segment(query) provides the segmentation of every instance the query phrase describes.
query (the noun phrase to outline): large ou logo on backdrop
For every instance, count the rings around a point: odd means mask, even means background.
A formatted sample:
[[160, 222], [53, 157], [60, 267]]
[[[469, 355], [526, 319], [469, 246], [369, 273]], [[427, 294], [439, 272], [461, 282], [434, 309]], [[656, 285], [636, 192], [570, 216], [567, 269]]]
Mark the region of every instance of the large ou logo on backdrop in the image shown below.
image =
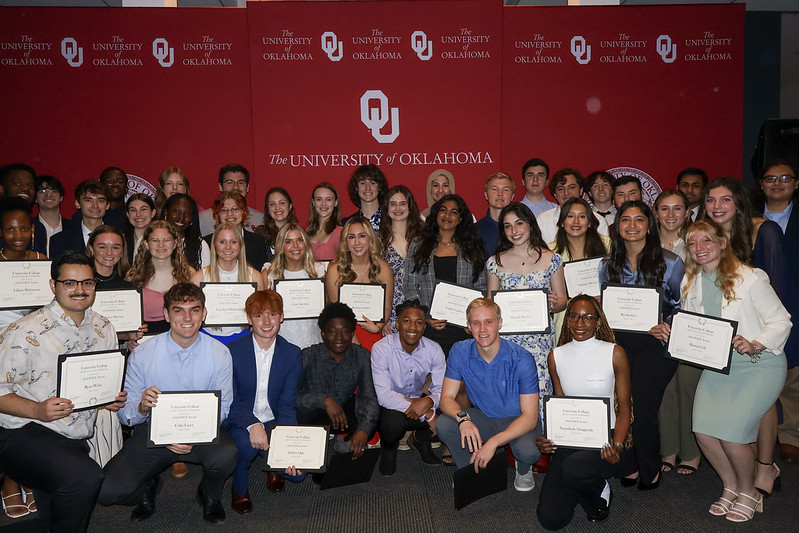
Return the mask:
[[656, 42], [656, 50], [665, 63], [673, 63], [676, 58], [676, 44], [673, 44], [669, 35], [664, 35], [659, 36]]
[[432, 40], [428, 40], [427, 34], [420, 30], [416, 30], [411, 37], [411, 48], [421, 60], [426, 61], [430, 60], [432, 56]]
[[61, 42], [61, 54], [66, 59], [68, 64], [73, 67], [80, 67], [83, 62], [83, 48], [79, 46], [74, 38], [66, 37]]
[[[360, 97], [360, 115], [362, 123], [369, 128], [373, 137], [380, 143], [390, 143], [394, 142], [400, 133], [399, 122], [399, 111], [398, 107], [389, 108], [388, 97], [380, 90], [368, 90]], [[380, 131], [390, 120], [391, 124], [391, 134], [381, 134]], [[379, 103], [379, 107], [370, 107], [370, 100], [377, 100]]]
[[330, 60], [336, 62], [340, 61], [343, 56], [343, 43], [339, 41], [336, 34], [330, 30], [322, 34], [321, 39], [321, 48], [327, 55]]
[[153, 56], [157, 59], [159, 64], [163, 67], [171, 67], [174, 62], [174, 48], [169, 46], [169, 44], [167, 40], [163, 38], [156, 38], [152, 44], [152, 50]]
[[579, 64], [588, 64], [591, 60], [591, 45], [587, 44], [584, 38], [578, 35], [573, 37], [570, 44], [571, 52]]

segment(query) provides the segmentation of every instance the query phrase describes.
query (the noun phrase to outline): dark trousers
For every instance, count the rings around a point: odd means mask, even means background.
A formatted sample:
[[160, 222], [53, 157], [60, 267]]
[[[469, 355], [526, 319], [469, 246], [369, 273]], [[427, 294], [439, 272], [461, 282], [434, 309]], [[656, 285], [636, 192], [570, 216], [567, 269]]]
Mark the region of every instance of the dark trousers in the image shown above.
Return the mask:
[[381, 448], [390, 450], [396, 449], [402, 437], [406, 431], [416, 431], [416, 438], [422, 442], [430, 442], [432, 435], [432, 431], [427, 422], [416, 420], [409, 418], [402, 412], [381, 407], [379, 430], [381, 442]]
[[616, 334], [616, 342], [624, 348], [627, 354], [630, 367], [634, 420], [632, 426], [633, 444], [632, 453], [626, 454], [619, 470], [620, 476], [626, 476], [638, 471], [641, 481], [646, 484], [651, 482], [660, 470], [660, 440], [658, 422], [658, 414], [665, 389], [677, 369], [677, 361], [665, 358], [665, 346], [651, 335], [642, 333], [628, 333], [620, 332]]
[[32, 422], [18, 429], [0, 429], [0, 470], [16, 481], [34, 490], [41, 527], [53, 533], [65, 532], [70, 533], [85, 531], [98, 493], [103, 481], [103, 473], [98, 464], [88, 456], [88, 446], [85, 440], [67, 438], [37, 423]]
[[[317, 409], [307, 410], [299, 408], [296, 410], [298, 425], [326, 425], [331, 427], [331, 433], [337, 433], [345, 435], [347, 441], [358, 429], [358, 420], [355, 411], [355, 396], [341, 406], [345, 413], [348, 427], [344, 430], [334, 430], [332, 427], [332, 420], [324, 409]], [[374, 429], [369, 436], [370, 440], [374, 433]]]
[[217, 501], [221, 500], [222, 489], [225, 481], [232, 473], [236, 463], [236, 446], [229, 434], [220, 429], [218, 443], [211, 445], [195, 445], [189, 454], [182, 455], [176, 454], [165, 448], [147, 448], [147, 424], [143, 423], [136, 426], [133, 435], [124, 444], [122, 450], [104, 467], [105, 479], [97, 501], [102, 505], [111, 505], [115, 504], [132, 505], [139, 503], [143, 494], [145, 483], [176, 462], [182, 462], [202, 465], [203, 471], [201, 486], [207, 498]]
[[596, 510], [600, 503], [600, 496], [605, 484], [605, 480], [615, 474], [621, 463], [611, 464], [601, 458], [599, 450], [580, 450], [559, 448], [553, 456], [540, 492], [537, 510], [538, 520], [543, 527], [549, 530], [556, 530], [566, 527], [572, 519], [576, 505], [580, 504], [587, 513]]

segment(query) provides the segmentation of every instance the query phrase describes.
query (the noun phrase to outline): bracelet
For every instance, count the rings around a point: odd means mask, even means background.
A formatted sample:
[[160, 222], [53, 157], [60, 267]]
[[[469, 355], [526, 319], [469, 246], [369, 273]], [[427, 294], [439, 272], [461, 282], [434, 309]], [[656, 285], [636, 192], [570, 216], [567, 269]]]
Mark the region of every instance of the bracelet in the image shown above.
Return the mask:
[[624, 447], [623, 443], [619, 442], [613, 442], [613, 446], [618, 448], [622, 448]]

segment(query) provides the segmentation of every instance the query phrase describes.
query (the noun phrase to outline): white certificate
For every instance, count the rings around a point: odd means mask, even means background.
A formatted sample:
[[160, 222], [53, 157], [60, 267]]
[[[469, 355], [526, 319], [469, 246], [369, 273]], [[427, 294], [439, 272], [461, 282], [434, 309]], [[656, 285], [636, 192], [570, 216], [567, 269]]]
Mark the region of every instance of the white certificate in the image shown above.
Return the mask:
[[52, 301], [53, 293], [50, 288], [50, 275], [51, 261], [24, 261], [10, 260], [0, 262], [0, 309], [38, 308]]
[[430, 316], [434, 319], [445, 319], [448, 323], [459, 326], [467, 327], [466, 312], [466, 308], [474, 299], [483, 297], [484, 295], [481, 291], [457, 285], [444, 282], [437, 282], [433, 294], [430, 310]]
[[207, 316], [204, 325], [208, 327], [226, 327], [235, 326], [248, 327], [245, 303], [247, 299], [257, 288], [257, 283], [208, 283], [202, 282], [200, 285], [206, 297]]
[[339, 289], [339, 301], [348, 305], [353, 311], [358, 321], [362, 321], [362, 315], [375, 322], [382, 322], [387, 318], [384, 316], [385, 310], [386, 286], [382, 284], [342, 283]]
[[603, 258], [603, 256], [593, 258], [571, 261], [564, 263], [564, 272], [568, 297], [571, 298], [580, 294], [585, 294], [591, 296], [598, 296], [601, 291], [598, 274], [600, 264]]
[[301, 426], [279, 425], [272, 428], [269, 438], [269, 447], [267, 459], [267, 466], [269, 470], [277, 470], [282, 471], [291, 466], [309, 472], [324, 472], [326, 468], [328, 433], [327, 427], [321, 426]]
[[219, 432], [221, 401], [221, 390], [212, 391], [165, 391], [158, 395], [157, 403], [151, 410], [148, 437], [148, 447], [167, 446], [171, 444], [214, 444], [218, 442]]
[[726, 374], [730, 373], [730, 361], [732, 353], [732, 339], [736, 334], [738, 322], [680, 310], [673, 315], [671, 330], [668, 346], [668, 357], [702, 368]]
[[75, 411], [93, 408], [113, 403], [119, 392], [124, 388], [125, 358], [119, 350], [73, 354], [63, 354], [58, 356], [57, 396], [71, 400]]
[[135, 332], [143, 323], [141, 292], [136, 289], [118, 289], [116, 290], [100, 290], [96, 291], [95, 301], [91, 308], [97, 313], [107, 318], [114, 327], [117, 333]]
[[283, 299], [283, 306], [284, 320], [317, 318], [324, 307], [325, 286], [323, 278], [314, 279], [282, 280], [274, 280], [275, 291], [280, 294]]
[[614, 331], [639, 332], [647, 333], [653, 326], [660, 324], [661, 306], [661, 288], [613, 284], [608, 284], [601, 292], [601, 304], [609, 325]]
[[501, 334], [517, 334], [550, 333], [550, 320], [547, 291], [543, 289], [521, 289], [519, 290], [511, 290], [493, 291], [493, 301], [500, 307], [502, 315], [502, 323]]
[[610, 416], [610, 400], [606, 398], [599, 398], [544, 395], [544, 421], [545, 437], [554, 441], [556, 446], [566, 448], [600, 449], [611, 440]]

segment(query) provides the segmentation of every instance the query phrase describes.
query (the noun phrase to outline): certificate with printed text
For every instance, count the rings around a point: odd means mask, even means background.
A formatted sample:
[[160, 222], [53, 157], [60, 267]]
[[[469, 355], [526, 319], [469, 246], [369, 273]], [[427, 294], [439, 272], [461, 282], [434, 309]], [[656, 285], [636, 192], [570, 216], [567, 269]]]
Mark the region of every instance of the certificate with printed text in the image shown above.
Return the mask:
[[204, 323], [205, 327], [227, 327], [236, 326], [247, 327], [248, 323], [245, 308], [246, 299], [257, 289], [257, 283], [210, 283], [202, 282], [200, 285], [206, 298], [207, 317]]
[[357, 321], [363, 321], [363, 316], [374, 322], [382, 322], [386, 319], [385, 315], [386, 291], [386, 285], [382, 284], [346, 283], [342, 283], [339, 289], [339, 302], [347, 304], [353, 311]]
[[163, 391], [158, 395], [157, 404], [150, 410], [150, 421], [148, 429], [148, 447], [157, 447], [168, 446], [172, 444], [188, 444], [192, 445], [213, 444], [218, 443], [219, 433], [221, 402], [221, 390], [212, 391]]
[[283, 471], [288, 467], [293, 466], [307, 472], [324, 472], [326, 468], [327, 448], [329, 432], [326, 426], [301, 426], [279, 425], [272, 428], [269, 438], [269, 447], [267, 459], [268, 469]]
[[585, 294], [591, 296], [598, 296], [601, 291], [598, 274], [600, 264], [604, 256], [599, 257], [570, 261], [563, 264], [565, 278], [568, 298], [572, 298], [580, 294]]
[[40, 261], [10, 260], [0, 262], [0, 309], [38, 308], [50, 302], [53, 298], [53, 293], [50, 288], [50, 275], [51, 261], [47, 260]]
[[317, 318], [324, 307], [325, 287], [324, 279], [319, 278], [314, 279], [282, 280], [274, 280], [275, 291], [280, 294], [283, 299], [284, 320]]
[[518, 290], [502, 290], [493, 292], [493, 301], [501, 308], [502, 320], [501, 334], [517, 334], [550, 333], [550, 320], [548, 300], [548, 295], [546, 289], [520, 289]]
[[611, 441], [610, 412], [610, 399], [602, 398], [544, 395], [544, 421], [545, 437], [554, 441], [556, 446], [566, 448], [599, 449]]
[[142, 300], [140, 291], [136, 289], [119, 289], [115, 290], [97, 290], [92, 310], [105, 317], [110, 321], [117, 333], [135, 332], [143, 323]]
[[652, 327], [660, 323], [661, 309], [661, 295], [662, 289], [658, 287], [646, 287], [616, 284], [609, 284], [601, 291], [601, 305], [609, 325], [614, 331], [635, 332], [647, 333]]
[[736, 335], [738, 322], [680, 310], [673, 315], [670, 335], [667, 350], [667, 356], [678, 361], [725, 374], [729, 374], [732, 351], [732, 338]]
[[110, 350], [95, 352], [58, 355], [57, 397], [69, 399], [74, 405], [74, 411], [79, 411], [94, 408], [113, 403], [119, 392], [123, 390], [126, 359], [120, 350]]
[[472, 300], [485, 296], [481, 291], [457, 285], [444, 282], [437, 282], [434, 289], [430, 310], [430, 316], [434, 319], [445, 319], [448, 323], [459, 326], [467, 327], [466, 312], [466, 308]]

